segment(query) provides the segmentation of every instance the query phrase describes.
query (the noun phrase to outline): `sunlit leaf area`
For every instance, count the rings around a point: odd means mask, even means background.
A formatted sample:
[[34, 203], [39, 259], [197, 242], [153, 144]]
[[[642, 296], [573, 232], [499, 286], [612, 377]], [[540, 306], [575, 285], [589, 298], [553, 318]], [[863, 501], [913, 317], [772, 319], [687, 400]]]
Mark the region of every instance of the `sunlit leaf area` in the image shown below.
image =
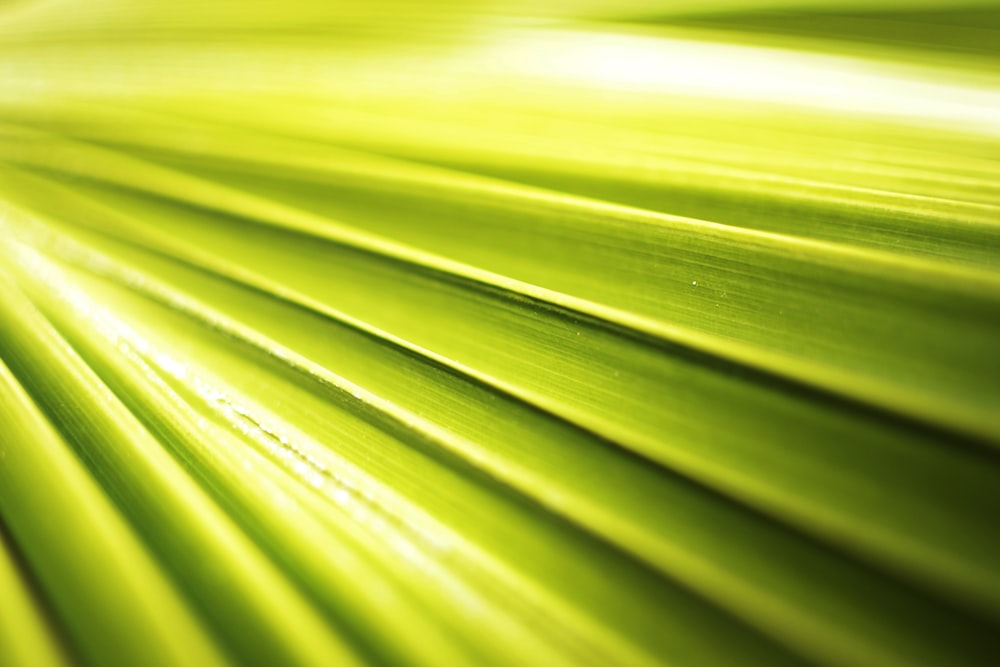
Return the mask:
[[1000, 2], [945, 0], [0, 0], [0, 667], [378, 666], [974, 667], [1000, 664]]

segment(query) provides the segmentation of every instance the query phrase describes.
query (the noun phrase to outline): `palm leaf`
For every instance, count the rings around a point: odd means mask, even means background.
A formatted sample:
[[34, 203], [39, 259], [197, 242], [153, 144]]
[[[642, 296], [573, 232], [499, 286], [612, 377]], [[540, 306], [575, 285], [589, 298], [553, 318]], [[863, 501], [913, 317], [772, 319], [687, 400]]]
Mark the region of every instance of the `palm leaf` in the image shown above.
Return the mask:
[[146, 5], [21, 2], [3, 10], [0, 121], [0, 361], [0, 580], [4, 586], [0, 665], [90, 664], [987, 665], [1000, 648], [1000, 459], [1000, 162], [998, 13], [986, 3], [957, 10], [935, 2], [840, 3], [775, 12], [776, 3], [553, 3], [550, 7], [381, 2], [354, 8], [323, 3], [153, 3]]

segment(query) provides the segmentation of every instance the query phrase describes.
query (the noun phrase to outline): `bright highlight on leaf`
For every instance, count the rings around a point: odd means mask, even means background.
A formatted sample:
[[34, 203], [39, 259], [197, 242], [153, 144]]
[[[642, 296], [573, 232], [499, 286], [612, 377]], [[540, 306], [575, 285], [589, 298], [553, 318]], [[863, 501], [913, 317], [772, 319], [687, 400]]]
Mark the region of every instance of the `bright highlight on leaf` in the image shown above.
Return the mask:
[[987, 2], [750, 0], [515, 3], [381, 0], [371, 3], [21, 0], [0, 5], [0, 629], [0, 665], [826, 665], [851, 667], [992, 665], [1000, 651], [1000, 7]]

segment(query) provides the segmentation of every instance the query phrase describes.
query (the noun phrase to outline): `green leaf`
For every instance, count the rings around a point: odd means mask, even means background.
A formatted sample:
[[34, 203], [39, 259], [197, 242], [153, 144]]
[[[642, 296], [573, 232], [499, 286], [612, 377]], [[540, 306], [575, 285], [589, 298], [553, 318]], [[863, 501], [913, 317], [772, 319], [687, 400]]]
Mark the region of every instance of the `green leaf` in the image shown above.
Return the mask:
[[573, 3], [505, 9], [532, 20], [514, 21], [487, 3], [378, 3], [353, 9], [315, 2], [130, 6], [109, 0], [68, 21], [61, 3], [13, 6], [3, 28], [0, 117], [0, 505], [1, 663], [26, 664], [794, 665], [985, 665], [1000, 649], [1000, 271], [1000, 85], [995, 72], [1000, 21], [995, 10], [893, 2], [771, 12], [767, 2], [662, 9], [647, 3]]

